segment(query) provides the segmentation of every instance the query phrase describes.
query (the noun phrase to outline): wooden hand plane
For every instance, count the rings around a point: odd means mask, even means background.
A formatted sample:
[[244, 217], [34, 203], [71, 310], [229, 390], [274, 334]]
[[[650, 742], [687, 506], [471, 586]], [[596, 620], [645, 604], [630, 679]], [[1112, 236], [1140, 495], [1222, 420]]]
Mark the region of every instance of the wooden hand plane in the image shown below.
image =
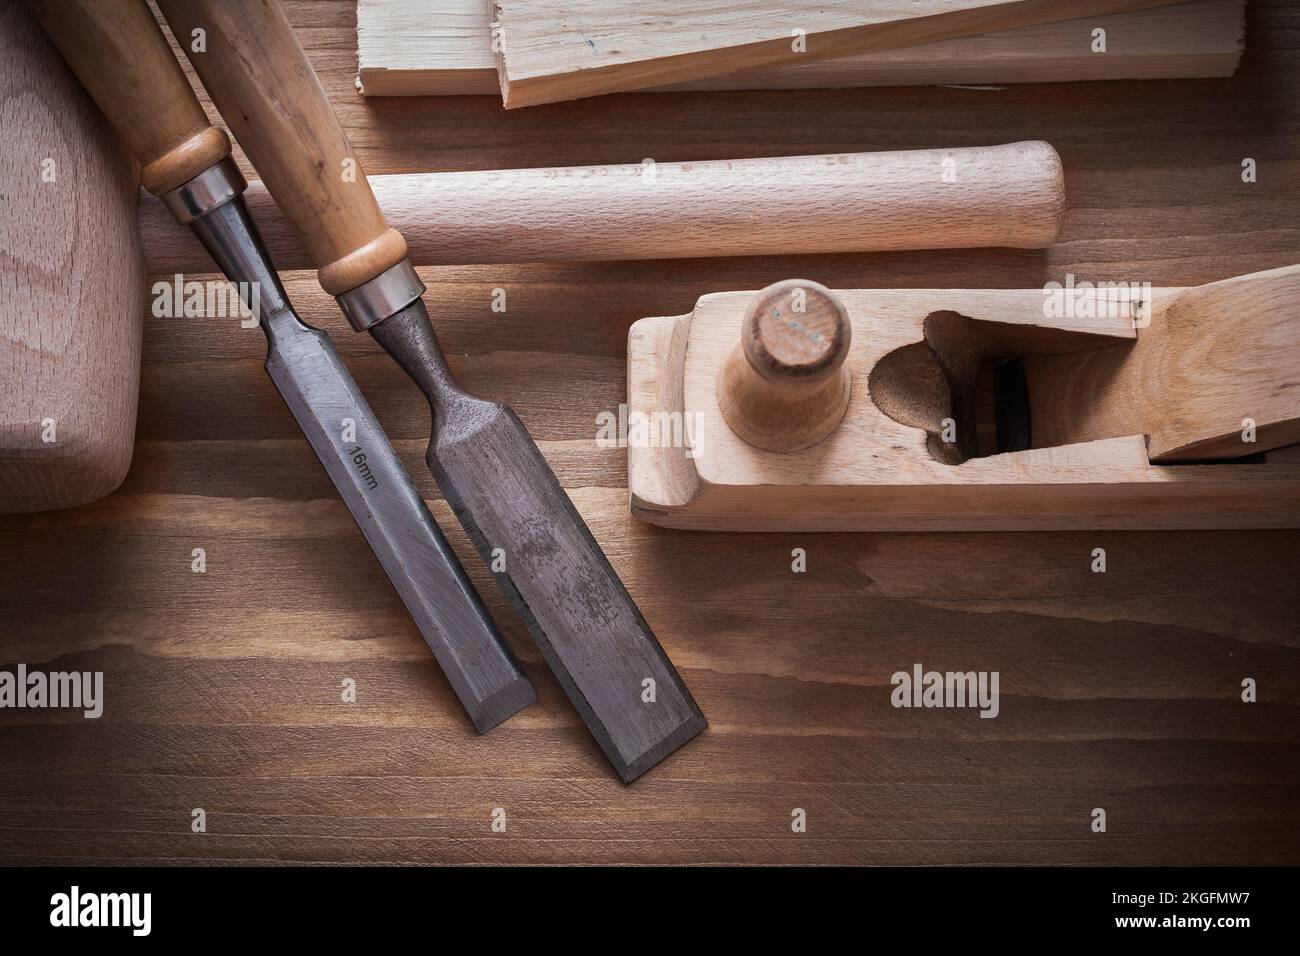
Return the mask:
[[704, 295], [690, 315], [642, 319], [629, 331], [629, 479], [633, 514], [655, 524], [685, 529], [851, 531], [1233, 528], [1300, 527], [1300, 265], [1188, 288], [1080, 284], [1025, 290], [830, 290], [807, 280], [789, 280], [760, 291]]

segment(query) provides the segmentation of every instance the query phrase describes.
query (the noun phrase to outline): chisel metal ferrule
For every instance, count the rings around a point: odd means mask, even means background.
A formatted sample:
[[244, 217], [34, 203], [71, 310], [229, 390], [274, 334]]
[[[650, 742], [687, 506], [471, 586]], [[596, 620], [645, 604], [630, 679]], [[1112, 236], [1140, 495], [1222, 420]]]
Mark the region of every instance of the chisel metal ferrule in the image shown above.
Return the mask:
[[226, 157], [182, 185], [162, 195], [161, 199], [180, 224], [189, 224], [243, 193], [246, 188], [246, 180], [231, 157]]
[[404, 259], [366, 283], [336, 297], [341, 308], [354, 330], [365, 331], [400, 311], [421, 297], [426, 287], [419, 278], [409, 259]]

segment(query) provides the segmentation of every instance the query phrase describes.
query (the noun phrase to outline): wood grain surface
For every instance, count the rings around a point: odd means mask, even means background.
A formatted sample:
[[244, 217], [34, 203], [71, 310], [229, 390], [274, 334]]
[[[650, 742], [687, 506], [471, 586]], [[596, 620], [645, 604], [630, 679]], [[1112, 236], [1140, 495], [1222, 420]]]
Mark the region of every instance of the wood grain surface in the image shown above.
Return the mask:
[[[1285, 0], [1251, 2], [1243, 68], [1234, 79], [1021, 87], [625, 95], [508, 113], [489, 98], [364, 100], [356, 95], [354, 4], [341, 0], [286, 7], [368, 170], [376, 174], [959, 146], [1042, 137], [1063, 154], [1069, 206], [1062, 239], [1051, 249], [422, 269], [434, 318], [458, 379], [517, 408], [711, 721], [709, 730], [632, 786], [620, 784], [441, 502], [421, 460], [429, 429], [424, 399], [371, 339], [353, 334], [310, 274], [291, 275], [288, 287], [305, 319], [328, 328], [537, 685], [541, 701], [483, 739], [472, 729], [362, 540], [261, 367], [264, 337], [232, 320], [147, 318], [136, 461], [118, 493], [78, 510], [0, 519], [0, 663], [105, 672], [105, 716], [92, 722], [63, 711], [0, 710], [0, 858], [3, 862], [742, 863], [1300, 863], [1300, 535], [1294, 532], [754, 535], [670, 532], [629, 517], [624, 450], [597, 447], [595, 416], [624, 402], [626, 333], [636, 318], [687, 313], [700, 294], [801, 276], [835, 287], [1038, 287], [1071, 271], [1081, 278], [1188, 286], [1300, 261], [1300, 10]], [[970, 710], [894, 710], [889, 676], [918, 662], [928, 669], [1000, 671], [1001, 715], [986, 721]], [[1258, 681], [1259, 703], [1240, 702], [1244, 677]], [[1090, 832], [1092, 808], [1107, 809], [1107, 833]], [[1240, 181], [1244, 157], [1258, 161], [1258, 182]], [[794, 547], [807, 549], [807, 572], [790, 572]], [[207, 549], [207, 573], [190, 572], [195, 547]], [[1107, 549], [1107, 573], [1090, 572], [1095, 547]], [[807, 833], [790, 831], [794, 808], [808, 811]], [[357, 681], [357, 703], [340, 701], [342, 679]], [[191, 833], [191, 811], [206, 810], [207, 833]], [[492, 312], [493, 289], [506, 289], [507, 312]], [[506, 810], [507, 832], [490, 828], [495, 807]]]

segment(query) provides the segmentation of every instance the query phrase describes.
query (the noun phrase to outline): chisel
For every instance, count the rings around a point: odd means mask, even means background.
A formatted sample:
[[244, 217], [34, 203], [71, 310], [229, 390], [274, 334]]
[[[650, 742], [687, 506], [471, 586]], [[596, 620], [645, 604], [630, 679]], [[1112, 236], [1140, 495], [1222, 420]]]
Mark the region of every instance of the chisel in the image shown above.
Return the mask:
[[294, 312], [243, 201], [244, 180], [230, 156], [230, 142], [224, 130], [211, 126], [145, 0], [69, 0], [57, 3], [32, 3], [36, 16], [98, 105], [141, 163], [141, 182], [195, 232], [223, 272], [244, 291], [268, 340], [267, 370], [405, 604], [479, 732], [485, 732], [535, 700], [535, 692], [506, 645], [326, 333], [304, 324]]
[[549, 665], [623, 781], [631, 781], [707, 727], [703, 714], [516, 414], [504, 405], [471, 396], [456, 383], [439, 348], [421, 297], [425, 288], [408, 259], [405, 240], [386, 223], [344, 131], [278, 4], [255, 0], [163, 0], [158, 4], [177, 37], [204, 36], [205, 49], [185, 50], [213, 100], [287, 218], [301, 231], [324, 289], [335, 296], [355, 329], [369, 331], [428, 396], [434, 429], [427, 460], [445, 496], [528, 627]]

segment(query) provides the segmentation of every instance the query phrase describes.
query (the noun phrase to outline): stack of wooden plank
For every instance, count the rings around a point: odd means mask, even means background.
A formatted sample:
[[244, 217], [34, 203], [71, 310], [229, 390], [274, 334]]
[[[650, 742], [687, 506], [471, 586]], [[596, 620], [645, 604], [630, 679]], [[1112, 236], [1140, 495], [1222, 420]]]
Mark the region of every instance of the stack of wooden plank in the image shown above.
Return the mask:
[[501, 93], [508, 108], [627, 90], [797, 88], [1211, 77], [1232, 75], [1243, 53], [1246, 0], [908, 0], [809, 2], [805, 0], [758, 0], [746, 4], [701, 0], [688, 4], [667, 0], [358, 0], [359, 89], [366, 95], [451, 95]]

